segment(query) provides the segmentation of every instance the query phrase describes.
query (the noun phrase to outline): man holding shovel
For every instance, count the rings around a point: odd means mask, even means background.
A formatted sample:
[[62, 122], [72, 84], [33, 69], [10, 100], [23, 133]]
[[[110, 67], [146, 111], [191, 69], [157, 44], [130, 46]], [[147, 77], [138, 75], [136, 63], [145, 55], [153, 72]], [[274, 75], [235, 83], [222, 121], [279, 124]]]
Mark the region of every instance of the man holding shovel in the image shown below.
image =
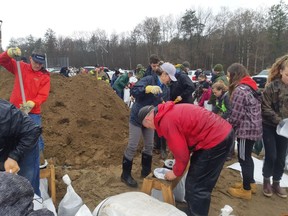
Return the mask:
[[[44, 68], [45, 60], [45, 54], [41, 51], [37, 50], [33, 51], [31, 56], [29, 58], [30, 64], [20, 61], [21, 51], [18, 47], [10, 48], [6, 51], [0, 54], [0, 65], [5, 68], [15, 76], [14, 85], [10, 99], [10, 102], [20, 109], [25, 113], [29, 115], [37, 125], [41, 126], [41, 106], [47, 99], [49, 95], [50, 87], [50, 75], [48, 71]], [[43, 154], [44, 147], [44, 143], [41, 135], [38, 141], [40, 155]], [[35, 164], [39, 170], [39, 163]], [[38, 155], [38, 162], [39, 160], [39, 153]], [[44, 162], [44, 156], [43, 159]]]

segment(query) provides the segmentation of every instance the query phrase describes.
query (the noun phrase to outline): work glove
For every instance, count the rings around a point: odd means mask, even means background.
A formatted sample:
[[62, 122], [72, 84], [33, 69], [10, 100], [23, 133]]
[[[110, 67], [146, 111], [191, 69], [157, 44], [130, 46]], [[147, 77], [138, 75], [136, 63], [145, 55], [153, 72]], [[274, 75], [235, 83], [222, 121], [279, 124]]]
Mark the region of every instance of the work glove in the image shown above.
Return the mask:
[[181, 96], [177, 96], [177, 97], [174, 101], [174, 103], [178, 103], [178, 102], [182, 101], [182, 97]]
[[20, 105], [20, 110], [26, 114], [28, 115], [28, 113], [32, 110], [35, 105], [35, 103], [33, 101], [29, 100], [27, 102]]
[[147, 87], [146, 85], [145, 92], [146, 94], [151, 93], [155, 95], [162, 93], [162, 91], [160, 87], [158, 86], [153, 86], [155, 85], [151, 86], [153, 85], [148, 85]]
[[14, 48], [9, 48], [7, 51], [8, 56], [12, 58], [19, 57], [21, 56], [21, 52], [20, 48], [16, 47], [12, 47]]

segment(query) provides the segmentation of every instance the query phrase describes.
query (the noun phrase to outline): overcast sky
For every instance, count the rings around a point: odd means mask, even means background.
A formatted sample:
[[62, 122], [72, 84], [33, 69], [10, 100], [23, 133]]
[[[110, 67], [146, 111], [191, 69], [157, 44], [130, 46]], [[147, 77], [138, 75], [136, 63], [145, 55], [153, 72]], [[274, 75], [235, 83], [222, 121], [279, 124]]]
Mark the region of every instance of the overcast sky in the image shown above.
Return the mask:
[[[16, 0], [10, 1], [6, 0], [2, 0], [0, 4], [0, 18], [3, 22], [1, 27], [2, 33], [2, 48], [6, 49], [11, 38], [15, 38], [26, 37], [30, 34], [35, 37], [43, 37], [47, 29], [50, 28], [56, 33], [56, 36], [72, 36], [74, 32], [84, 31], [91, 32], [99, 28], [105, 30], [109, 35], [114, 31], [118, 33], [130, 31], [147, 17], [157, 17], [171, 15], [177, 17], [185, 13], [185, 9], [198, 9], [199, 7], [205, 10], [209, 8], [216, 14], [223, 6], [228, 7], [232, 11], [238, 8], [243, 8], [256, 9], [262, 7], [266, 8], [279, 3], [281, 0], [240, 0], [236, 1], [230, 0], [200, 0], [196, 1], [188, 0], [142, 0], [144, 1], [134, 0], [70, 0]], [[288, 0], [283, 0], [286, 4]]]

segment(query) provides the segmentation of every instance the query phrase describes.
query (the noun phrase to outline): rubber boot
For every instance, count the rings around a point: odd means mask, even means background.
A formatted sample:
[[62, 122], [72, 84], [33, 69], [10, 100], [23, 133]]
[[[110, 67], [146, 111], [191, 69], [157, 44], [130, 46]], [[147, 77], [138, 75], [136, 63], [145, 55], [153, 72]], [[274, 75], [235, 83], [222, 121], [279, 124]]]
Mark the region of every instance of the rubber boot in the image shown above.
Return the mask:
[[270, 180], [270, 178], [264, 178], [263, 181], [263, 194], [267, 197], [271, 197], [273, 194], [272, 188]]
[[[255, 183], [250, 183], [251, 190], [252, 194], [256, 194], [257, 190], [257, 184]], [[239, 182], [235, 183], [232, 187], [235, 188], [243, 188], [243, 182]]]
[[161, 158], [164, 160], [168, 159], [167, 158], [167, 148], [166, 141], [163, 137], [161, 144]]
[[133, 161], [128, 160], [125, 156], [123, 156], [122, 167], [121, 181], [125, 183], [127, 185], [131, 187], [138, 187], [138, 184], [137, 183], [131, 175], [132, 165]]
[[234, 197], [237, 197], [238, 198], [250, 200], [252, 196], [252, 194], [251, 190], [246, 190], [242, 188], [244, 187], [238, 188], [232, 188], [232, 187], [228, 189], [228, 193]]
[[152, 160], [152, 156], [150, 155], [148, 155], [144, 153], [142, 153], [142, 157], [141, 164], [142, 164], [141, 177], [144, 178], [150, 174], [151, 172]]
[[287, 193], [285, 189], [280, 187], [280, 182], [278, 181], [273, 181], [272, 188], [273, 192], [276, 193], [279, 197], [283, 198], [287, 198]]

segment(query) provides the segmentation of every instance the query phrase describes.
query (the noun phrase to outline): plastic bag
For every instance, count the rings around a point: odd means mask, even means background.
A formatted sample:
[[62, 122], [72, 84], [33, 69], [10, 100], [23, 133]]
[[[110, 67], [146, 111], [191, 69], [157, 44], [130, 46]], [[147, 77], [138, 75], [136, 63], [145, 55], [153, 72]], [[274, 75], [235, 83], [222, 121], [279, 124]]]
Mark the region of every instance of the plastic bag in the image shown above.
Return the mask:
[[67, 186], [67, 191], [63, 199], [60, 201], [58, 209], [58, 216], [75, 216], [77, 212], [83, 204], [82, 198], [75, 192], [71, 184], [71, 180], [67, 174], [62, 177], [62, 178], [64, 182]]
[[221, 214], [218, 216], [233, 216], [229, 214], [233, 211], [233, 208], [231, 206], [227, 205], [225, 205], [224, 208], [221, 209]]

